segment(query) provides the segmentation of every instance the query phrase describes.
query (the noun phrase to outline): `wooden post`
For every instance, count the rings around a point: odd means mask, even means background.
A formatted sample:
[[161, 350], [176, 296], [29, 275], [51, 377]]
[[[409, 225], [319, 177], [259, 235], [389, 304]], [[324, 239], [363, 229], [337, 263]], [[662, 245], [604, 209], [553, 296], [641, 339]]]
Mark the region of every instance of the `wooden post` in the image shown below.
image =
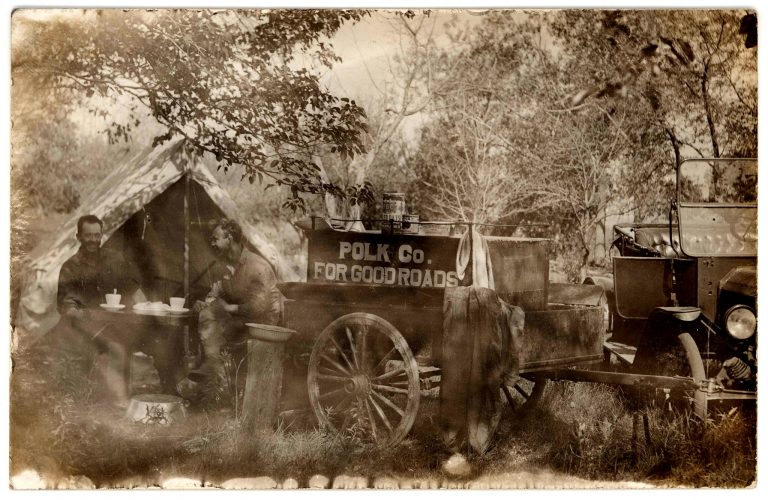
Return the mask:
[[249, 339], [247, 343], [248, 349], [247, 359], [248, 367], [243, 407], [244, 423], [246, 427], [256, 429], [271, 429], [275, 422], [281, 395], [285, 341], [276, 342], [253, 339]]
[[185, 184], [184, 203], [183, 207], [184, 215], [184, 249], [183, 292], [186, 300], [189, 301], [190, 285], [189, 281], [190, 267], [190, 212], [189, 208], [190, 188], [190, 173], [187, 169], [184, 174]]
[[466, 271], [468, 279], [467, 281], [467, 285], [470, 286], [474, 285], [475, 281], [474, 270], [474, 234], [474, 225], [471, 221], [468, 226], [468, 234], [470, 246], [469, 259]]
[[[189, 279], [190, 269], [190, 212], [189, 208], [190, 188], [190, 177], [189, 162], [185, 167], [184, 179], [185, 185], [183, 210], [184, 212], [184, 241], [183, 286], [183, 291], [185, 299], [185, 306], [191, 308], [190, 287]], [[188, 369], [192, 362], [190, 352], [190, 333], [189, 326], [184, 326], [183, 344], [184, 368]]]

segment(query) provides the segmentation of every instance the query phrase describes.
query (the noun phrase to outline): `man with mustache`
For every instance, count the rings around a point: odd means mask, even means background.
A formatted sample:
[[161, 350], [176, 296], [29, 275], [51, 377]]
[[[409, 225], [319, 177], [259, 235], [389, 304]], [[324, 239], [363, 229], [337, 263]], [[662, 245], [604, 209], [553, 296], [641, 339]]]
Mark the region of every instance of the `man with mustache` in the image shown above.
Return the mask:
[[282, 296], [277, 287], [277, 279], [269, 262], [246, 247], [241, 227], [234, 221], [222, 218], [214, 228], [210, 242], [213, 250], [226, 267], [222, 279], [214, 284], [206, 301], [198, 301], [194, 307], [199, 313], [199, 334], [205, 358], [203, 364], [187, 376], [194, 383], [222, 382], [225, 374], [220, 349], [228, 342], [235, 342], [245, 339], [248, 333], [247, 322], [276, 325], [282, 321]]
[[103, 236], [103, 223], [96, 215], [85, 215], [78, 220], [76, 237], [80, 244], [78, 252], [63, 264], [59, 276], [57, 306], [62, 319], [51, 334], [53, 343], [61, 352], [69, 355], [67, 359], [77, 359], [84, 363], [83, 369], [88, 370], [98, 356], [107, 355], [110, 359], [102, 369], [103, 383], [117, 402], [124, 405], [128, 399], [124, 377], [125, 367], [134, 352], [139, 351], [152, 356], [164, 391], [168, 393], [175, 393], [176, 381], [183, 376], [181, 362], [181, 348], [176, 341], [170, 342], [162, 335], [137, 327], [129, 327], [116, 320], [107, 322], [90, 313], [105, 301], [105, 295], [117, 290], [129, 304], [146, 300], [140, 286], [135, 267], [126, 261], [121, 254], [101, 247]]
[[98, 307], [105, 299], [105, 295], [116, 289], [125, 296], [136, 291], [139, 287], [135, 279], [119, 272], [126, 269], [121, 257], [113, 252], [102, 251], [101, 246], [103, 223], [96, 215], [85, 215], [78, 220], [76, 237], [80, 244], [78, 252], [63, 264], [60, 272], [57, 299], [58, 309], [61, 315], [73, 318], [83, 318], [87, 316], [87, 309]]

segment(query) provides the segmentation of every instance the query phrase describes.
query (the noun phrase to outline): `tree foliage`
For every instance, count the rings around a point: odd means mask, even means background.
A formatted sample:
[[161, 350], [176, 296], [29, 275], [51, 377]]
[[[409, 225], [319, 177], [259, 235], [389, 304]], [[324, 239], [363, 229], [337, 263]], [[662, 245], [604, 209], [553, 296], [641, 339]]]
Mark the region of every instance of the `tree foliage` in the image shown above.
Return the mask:
[[[745, 157], [756, 156], [757, 93], [756, 50], [744, 43], [750, 27], [742, 28], [743, 20], [752, 15], [745, 11], [719, 10], [603, 11], [597, 16], [592, 12], [572, 10], [559, 12], [552, 24], [554, 33], [563, 40], [563, 51], [579, 85], [573, 97], [573, 104], [579, 104], [592, 95], [595, 99], [636, 97], [654, 112], [655, 123], [649, 121], [648, 126], [660, 127], [666, 134], [669, 145], [679, 161], [682, 149], [686, 156]], [[579, 71], [587, 63], [589, 71]]]
[[540, 64], [543, 53], [535, 46], [533, 25], [529, 23], [516, 23], [507, 12], [495, 12], [488, 15], [480, 27], [467, 31], [460, 25], [455, 25], [449, 33], [454, 43], [439, 53], [432, 77], [432, 118], [424, 129], [419, 150], [413, 160], [422, 191], [422, 209], [427, 216], [439, 219], [466, 220], [484, 223], [514, 222], [522, 215], [546, 205], [539, 189], [541, 152], [547, 140], [548, 131], [534, 126], [532, 119], [542, 102], [531, 89], [546, 68]]
[[354, 102], [328, 93], [319, 85], [316, 68], [329, 68], [337, 59], [328, 40], [343, 23], [357, 21], [367, 12], [340, 10], [93, 10], [37, 21], [16, 14], [17, 28], [25, 33], [14, 46], [12, 72], [15, 81], [33, 82], [28, 91], [38, 93], [66, 93], [72, 105], [98, 97], [129, 104], [130, 114], [125, 120], [114, 120], [102, 105], [93, 109], [108, 120], [110, 141], [128, 140], [148, 108], [150, 116], [168, 130], [154, 139], [158, 143], [180, 133], [196, 151], [213, 153], [224, 167], [240, 165], [251, 182], [262, 181], [291, 186], [290, 206], [303, 207], [302, 193], [316, 193], [336, 188], [321, 181], [310, 156], [323, 147], [344, 158], [365, 152], [360, 133], [366, 129], [364, 110]]
[[[597, 106], [611, 110], [628, 105], [637, 115], [626, 131], [633, 139], [633, 163], [621, 185], [634, 189], [636, 215], [641, 219], [665, 214], [673, 191], [673, 173], [676, 165], [686, 157], [754, 157], [757, 153], [757, 93], [756, 50], [744, 42], [750, 35], [741, 27], [750, 14], [745, 11], [713, 10], [693, 10], [638, 11], [561, 11], [552, 17], [551, 28], [562, 48], [563, 66], [572, 79], [572, 95], [566, 105], [579, 110], [586, 106]], [[627, 197], [626, 189], [618, 192]]]
[[685, 155], [716, 156], [754, 154], [756, 142], [756, 83], [754, 50], [745, 49], [739, 23], [743, 13], [727, 11], [566, 11], [541, 12], [490, 11], [475, 29], [454, 31], [455, 44], [442, 52], [439, 70], [433, 76], [433, 118], [425, 128], [415, 164], [424, 193], [423, 210], [433, 215], [487, 222], [550, 222], [560, 255], [570, 255], [582, 272], [592, 258], [596, 232], [613, 216], [658, 217], [667, 213], [674, 186], [674, 166]]
[[[359, 21], [366, 11], [232, 11], [164, 10], [160, 11], [94, 11], [42, 23], [24, 18], [23, 35], [13, 49], [14, 107], [19, 93], [42, 112], [88, 103], [110, 123], [110, 140], [125, 140], [146, 124], [142, 112], [165, 128], [156, 140], [166, 140], [171, 133], [186, 135], [195, 149], [213, 152], [223, 169], [239, 164], [246, 179], [285, 186], [289, 207], [304, 207], [303, 193], [325, 193], [327, 200], [347, 199], [339, 214], [358, 218], [363, 200], [371, 217], [373, 188], [412, 188], [413, 209], [423, 217], [509, 224], [549, 222], [558, 250], [582, 268], [593, 258], [594, 234], [616, 214], [640, 219], [665, 217], [673, 191], [675, 165], [685, 156], [755, 156], [757, 147], [756, 17], [748, 11], [708, 10], [534, 11], [489, 10], [473, 28], [453, 23], [444, 31], [450, 44], [434, 44], [435, 19], [420, 11], [389, 15], [400, 35], [400, 53], [390, 61], [391, 78], [372, 80], [368, 122], [360, 104], [328, 94], [318, 83], [318, 72], [338, 61], [328, 40], [343, 23]], [[419, 140], [404, 139], [401, 134], [406, 119], [423, 123]], [[104, 111], [104, 99], [129, 107], [125, 117]], [[14, 130], [26, 114], [15, 111]]]
[[[413, 180], [412, 172], [408, 171], [402, 161], [402, 150], [408, 147], [408, 140], [403, 136], [406, 123], [417, 121], [428, 110], [430, 102], [430, 74], [433, 69], [434, 35], [438, 22], [429, 10], [407, 11], [378, 11], [372, 14], [372, 21], [384, 27], [386, 36], [390, 36], [398, 42], [393, 44], [393, 53], [386, 56], [387, 72], [377, 72], [366, 59], [366, 53], [361, 47], [360, 56], [368, 77], [369, 93], [360, 101], [366, 110], [369, 127], [363, 137], [366, 152], [351, 158], [324, 156], [321, 161], [328, 179], [341, 188], [352, 191], [346, 200], [339, 200], [326, 196], [326, 211], [331, 218], [352, 219], [375, 219], [380, 217], [380, 207], [372, 193], [376, 192], [408, 190]], [[360, 186], [367, 187], [366, 192], [360, 190]]]

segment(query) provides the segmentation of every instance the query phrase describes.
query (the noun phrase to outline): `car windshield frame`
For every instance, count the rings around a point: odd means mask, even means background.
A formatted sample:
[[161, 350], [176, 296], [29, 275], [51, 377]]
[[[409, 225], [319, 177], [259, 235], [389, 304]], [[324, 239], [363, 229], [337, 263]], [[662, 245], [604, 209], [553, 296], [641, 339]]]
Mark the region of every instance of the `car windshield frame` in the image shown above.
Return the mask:
[[[678, 206], [712, 206], [735, 207], [746, 207], [757, 206], [757, 201], [753, 202], [717, 201], [695, 200], [684, 200], [682, 191], [683, 177], [682, 173], [686, 165], [690, 164], [713, 163], [754, 163], [755, 177], [758, 173], [758, 169], [757, 160], [752, 158], [689, 158], [681, 161], [676, 170], [676, 198]], [[755, 179], [755, 199], [757, 199], [757, 179]]]
[[739, 162], [754, 162], [756, 176], [758, 171], [757, 159], [733, 158], [716, 159], [708, 158], [685, 159], [677, 168], [677, 191], [676, 195], [679, 238], [682, 252], [689, 257], [752, 257], [757, 255], [757, 202], [729, 202], [685, 201], [682, 196], [682, 173], [686, 163]]

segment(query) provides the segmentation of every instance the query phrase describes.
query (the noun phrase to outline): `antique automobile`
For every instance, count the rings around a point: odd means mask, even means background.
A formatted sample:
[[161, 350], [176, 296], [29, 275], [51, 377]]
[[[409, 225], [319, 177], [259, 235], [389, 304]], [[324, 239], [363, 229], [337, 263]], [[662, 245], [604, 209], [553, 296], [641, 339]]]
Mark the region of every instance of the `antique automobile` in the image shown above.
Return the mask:
[[739, 402], [756, 400], [757, 282], [757, 161], [749, 159], [690, 159], [682, 162], [678, 167], [676, 200], [671, 204], [666, 224], [621, 224], [614, 227], [616, 247], [619, 255], [613, 257], [613, 280], [593, 278], [586, 281], [604, 286], [608, 302], [611, 336], [605, 344], [606, 352], [612, 359], [626, 365], [622, 369], [638, 374], [692, 377], [702, 386], [694, 391], [659, 390], [657, 396], [689, 403], [697, 416], [704, 418], [712, 408], [725, 408]]

